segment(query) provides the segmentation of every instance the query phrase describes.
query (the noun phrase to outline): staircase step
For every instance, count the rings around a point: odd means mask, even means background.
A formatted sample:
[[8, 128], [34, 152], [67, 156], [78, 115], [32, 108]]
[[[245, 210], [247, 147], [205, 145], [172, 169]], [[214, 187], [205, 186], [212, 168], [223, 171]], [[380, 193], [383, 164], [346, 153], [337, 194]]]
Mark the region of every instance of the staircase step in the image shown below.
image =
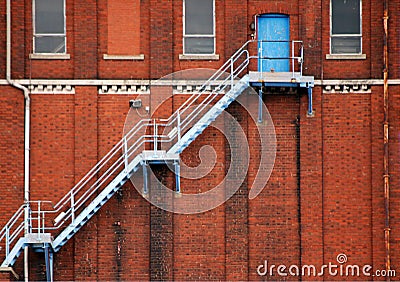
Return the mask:
[[139, 154], [129, 165], [131, 171], [124, 170], [119, 173], [112, 182], [108, 184], [84, 210], [76, 217], [74, 222], [61, 232], [55, 239], [53, 243], [54, 250], [57, 251], [84, 226], [103, 205], [112, 197], [119, 188], [123, 186], [130, 177], [133, 170], [138, 167], [141, 161], [141, 157]]

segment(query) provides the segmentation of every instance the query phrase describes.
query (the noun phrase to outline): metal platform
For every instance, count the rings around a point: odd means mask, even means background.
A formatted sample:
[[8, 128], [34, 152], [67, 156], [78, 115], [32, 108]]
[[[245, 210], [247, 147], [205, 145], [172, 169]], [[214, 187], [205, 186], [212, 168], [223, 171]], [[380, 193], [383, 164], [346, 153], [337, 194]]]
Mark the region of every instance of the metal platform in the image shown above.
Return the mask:
[[249, 71], [249, 82], [251, 86], [266, 86], [277, 87], [281, 86], [294, 87], [301, 87], [308, 88], [314, 86], [314, 76], [304, 76], [299, 72], [261, 72]]
[[142, 160], [146, 162], [153, 163], [161, 163], [179, 161], [179, 154], [168, 153], [164, 150], [156, 150], [158, 151], [150, 150], [146, 150], [142, 152]]
[[303, 76], [301, 72], [261, 72], [249, 71], [249, 85], [253, 87], [259, 88], [259, 108], [258, 121], [261, 122], [262, 120], [262, 103], [263, 87], [284, 87], [303, 88], [307, 88], [308, 98], [308, 102], [307, 117], [313, 117], [314, 115], [312, 100], [312, 90], [314, 86], [314, 76]]

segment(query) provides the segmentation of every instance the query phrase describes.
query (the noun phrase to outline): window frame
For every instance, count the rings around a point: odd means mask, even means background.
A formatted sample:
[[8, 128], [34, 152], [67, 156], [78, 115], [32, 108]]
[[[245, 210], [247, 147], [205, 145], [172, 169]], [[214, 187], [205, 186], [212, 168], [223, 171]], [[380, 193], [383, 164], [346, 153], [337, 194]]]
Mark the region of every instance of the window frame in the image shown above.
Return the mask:
[[[335, 56], [347, 55], [351, 55], [355, 56], [364, 54], [363, 53], [363, 41], [362, 20], [362, 0], [359, 0], [360, 4], [360, 9], [359, 13], [360, 17], [360, 33], [358, 34], [333, 34], [333, 19], [333, 13], [332, 2], [335, 0], [330, 0], [330, 40], [329, 38], [330, 46], [330, 55]], [[358, 37], [360, 41], [360, 52], [354, 53], [333, 53], [332, 50], [332, 38], [336, 38], [334, 37], [339, 38], [353, 37]]]
[[[182, 37], [183, 55], [186, 56], [197, 56], [202, 57], [202, 56], [206, 57], [212, 55], [216, 55], [216, 5], [215, 0], [211, 0], [212, 2], [212, 6], [213, 12], [212, 10], [213, 22], [213, 30], [211, 35], [207, 34], [193, 34], [187, 35], [186, 32], [186, 26], [185, 22], [186, 16], [186, 0], [183, 0], [183, 15], [182, 19], [183, 29], [183, 39]], [[186, 38], [213, 38], [213, 52], [211, 53], [188, 53], [184, 50], [186, 50], [185, 45]]]
[[[37, 0], [33, 0], [32, 3], [32, 19], [33, 35], [32, 33], [33, 48], [32, 53], [35, 55], [46, 55], [55, 56], [66, 55], [67, 53], [67, 45], [66, 24], [66, 0], [62, 0], [63, 2], [63, 33], [36, 33], [36, 1], [39, 1]], [[36, 49], [36, 38], [40, 38], [41, 37], [63, 37], [64, 39], [64, 52], [37, 52]]]

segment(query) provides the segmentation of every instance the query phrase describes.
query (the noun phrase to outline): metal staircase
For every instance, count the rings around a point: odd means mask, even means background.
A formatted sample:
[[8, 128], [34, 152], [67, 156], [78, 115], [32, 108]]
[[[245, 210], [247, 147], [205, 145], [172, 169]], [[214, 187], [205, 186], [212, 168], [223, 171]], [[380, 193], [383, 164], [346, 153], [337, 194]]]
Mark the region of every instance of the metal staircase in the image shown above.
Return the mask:
[[[52, 261], [52, 255], [47, 252], [56, 252], [86, 224], [90, 219], [126, 182], [137, 170], [153, 161], [179, 161], [179, 154], [193, 142], [249, 85], [249, 77], [247, 70], [250, 60], [259, 56], [250, 56], [249, 45], [255, 40], [247, 42], [216, 72], [202, 85], [197, 93], [193, 94], [167, 119], [142, 119], [66, 194], [54, 205], [47, 201], [31, 201], [23, 204], [0, 231], [0, 245], [5, 251], [5, 257], [0, 268], [6, 269], [12, 266], [26, 245], [37, 251], [45, 252], [49, 261]], [[145, 180], [143, 194], [148, 193]], [[177, 181], [177, 192], [180, 192], [179, 183]], [[48, 280], [53, 278], [49, 275]], [[52, 265], [50, 271], [52, 273]]]
[[[45, 201], [32, 201], [21, 206], [0, 232], [0, 241], [5, 247], [5, 258], [0, 267], [4, 268], [12, 266], [26, 245], [37, 245], [42, 244], [42, 252], [45, 245], [50, 245], [53, 251], [57, 252], [67, 241], [77, 233], [80, 229], [148, 159], [145, 151], [153, 151], [151, 155], [163, 159], [177, 159], [177, 155], [185, 149], [220, 114], [248, 86], [248, 75], [238, 78], [246, 70], [250, 58], [246, 43], [217, 71], [202, 86], [199, 92], [192, 95], [167, 119], [143, 119], [130, 130], [71, 190], [54, 205]], [[168, 144], [166, 150], [159, 150], [160, 145]], [[29, 218], [24, 218], [24, 214], [27, 209], [29, 214]], [[153, 131], [150, 135], [149, 128]], [[40, 252], [40, 246], [36, 249]]]

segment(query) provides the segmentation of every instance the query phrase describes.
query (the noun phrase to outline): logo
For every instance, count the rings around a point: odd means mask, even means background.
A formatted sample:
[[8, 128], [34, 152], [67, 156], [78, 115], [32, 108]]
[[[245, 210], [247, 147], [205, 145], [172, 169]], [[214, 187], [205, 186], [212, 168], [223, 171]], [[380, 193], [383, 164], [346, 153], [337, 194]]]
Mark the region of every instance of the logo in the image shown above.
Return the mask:
[[290, 265], [284, 264], [269, 264], [268, 260], [265, 260], [263, 264], [261, 264], [257, 267], [256, 271], [259, 276], [279, 276], [277, 277], [294, 276], [319, 277], [323, 276], [342, 277], [358, 277], [362, 276], [373, 277], [396, 277], [396, 270], [376, 270], [374, 271], [372, 266], [368, 264], [361, 265], [357, 264], [348, 264], [348, 256], [343, 253], [339, 253], [336, 257], [336, 262], [329, 262], [320, 266], [312, 264], [305, 264], [300, 266], [294, 264]]

